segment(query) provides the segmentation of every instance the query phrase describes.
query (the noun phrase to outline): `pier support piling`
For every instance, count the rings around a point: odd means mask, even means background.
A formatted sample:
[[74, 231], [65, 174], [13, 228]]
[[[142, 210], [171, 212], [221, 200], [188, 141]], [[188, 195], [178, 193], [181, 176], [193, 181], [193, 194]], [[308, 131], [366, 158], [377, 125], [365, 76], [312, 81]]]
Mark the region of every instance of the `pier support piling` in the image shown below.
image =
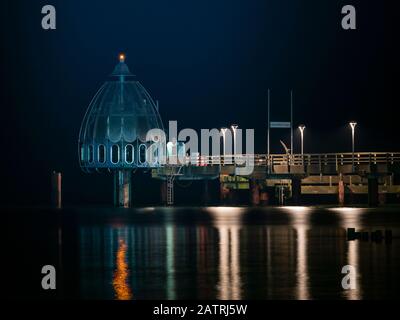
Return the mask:
[[293, 178], [291, 181], [292, 193], [292, 198], [293, 204], [298, 205], [301, 203], [301, 179], [297, 178]]
[[338, 201], [340, 206], [343, 206], [345, 201], [344, 200], [345, 190], [344, 181], [342, 180], [341, 179], [338, 183]]
[[257, 180], [253, 179], [250, 179], [249, 181], [250, 197], [250, 201], [251, 205], [256, 206], [258, 206], [260, 203], [260, 188], [258, 183]]
[[230, 190], [220, 176], [220, 180], [219, 189], [220, 187], [219, 193], [220, 199], [220, 203], [223, 204], [227, 203], [229, 196]]
[[260, 194], [260, 203], [262, 206], [266, 206], [269, 205], [269, 193], [266, 191], [261, 191]]
[[131, 207], [132, 203], [131, 199], [132, 187], [131, 180], [132, 172], [129, 170], [119, 170], [114, 173], [114, 205], [117, 207], [122, 207], [127, 208]]
[[210, 198], [209, 195], [209, 181], [205, 179], [203, 182], [204, 187], [203, 192], [203, 204], [207, 206], [209, 203]]
[[370, 207], [374, 207], [378, 206], [379, 202], [378, 191], [378, 178], [376, 177], [368, 177], [368, 204]]

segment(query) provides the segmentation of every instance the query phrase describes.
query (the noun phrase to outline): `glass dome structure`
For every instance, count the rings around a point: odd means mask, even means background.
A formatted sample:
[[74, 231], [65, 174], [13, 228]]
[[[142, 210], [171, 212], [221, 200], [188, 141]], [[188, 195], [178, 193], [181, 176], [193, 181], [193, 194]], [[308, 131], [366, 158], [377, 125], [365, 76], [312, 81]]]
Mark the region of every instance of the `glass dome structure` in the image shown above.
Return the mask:
[[148, 161], [147, 153], [150, 143], [146, 141], [146, 135], [150, 129], [163, 129], [163, 125], [158, 111], [158, 107], [141, 83], [134, 78], [125, 62], [125, 56], [121, 54], [117, 65], [111, 75], [111, 79], [103, 84], [93, 98], [87, 110], [81, 125], [79, 136], [79, 160], [81, 168], [86, 172], [102, 169], [113, 170], [146, 167], [157, 167], [157, 163]]

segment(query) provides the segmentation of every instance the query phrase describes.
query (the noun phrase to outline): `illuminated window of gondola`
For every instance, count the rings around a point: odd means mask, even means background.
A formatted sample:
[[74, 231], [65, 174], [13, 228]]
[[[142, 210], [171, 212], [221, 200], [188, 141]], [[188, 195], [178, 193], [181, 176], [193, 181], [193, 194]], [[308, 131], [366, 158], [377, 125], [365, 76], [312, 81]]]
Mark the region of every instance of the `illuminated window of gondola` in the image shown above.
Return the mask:
[[139, 147], [139, 162], [143, 164], [144, 163], [146, 162], [146, 149], [147, 149], [145, 144], [141, 144]]
[[113, 164], [115, 164], [119, 162], [119, 145], [113, 145], [111, 149], [111, 160]]
[[92, 163], [94, 160], [94, 152], [93, 145], [89, 145], [88, 150], [89, 148], [88, 153], [88, 159], [89, 163]]
[[98, 148], [98, 160], [100, 163], [104, 163], [105, 161], [105, 146], [103, 145], [99, 145]]
[[81, 142], [80, 147], [80, 160], [83, 161], [85, 160], [85, 151], [84, 153], [85, 149], [84, 146]]
[[126, 163], [130, 164], [132, 163], [134, 159], [133, 152], [134, 150], [133, 145], [129, 144], [125, 146], [125, 159]]
[[158, 156], [159, 152], [158, 148], [155, 148], [153, 153], [152, 155], [153, 159], [152, 160], [152, 164], [154, 165], [158, 164], [159, 161]]

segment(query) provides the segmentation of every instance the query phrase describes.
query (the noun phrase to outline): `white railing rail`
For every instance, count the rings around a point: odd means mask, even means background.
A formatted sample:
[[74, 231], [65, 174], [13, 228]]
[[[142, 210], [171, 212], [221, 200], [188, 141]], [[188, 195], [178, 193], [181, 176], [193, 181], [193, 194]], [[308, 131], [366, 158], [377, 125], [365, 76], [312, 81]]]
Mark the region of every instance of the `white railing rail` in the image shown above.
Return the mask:
[[323, 166], [333, 166], [337, 167], [345, 165], [360, 165], [383, 164], [389, 164], [400, 163], [400, 152], [359, 152], [354, 154], [350, 153], [336, 153], [314, 154], [272, 154], [268, 155], [264, 154], [243, 154], [229, 155], [207, 156], [197, 155], [185, 156], [181, 159], [177, 159], [167, 161], [167, 165], [175, 165], [179, 166], [183, 165], [202, 166], [228, 166], [235, 165], [240, 166], [252, 160], [255, 166], [267, 166], [286, 165], [295, 166], [293, 165], [304, 166], [314, 165]]

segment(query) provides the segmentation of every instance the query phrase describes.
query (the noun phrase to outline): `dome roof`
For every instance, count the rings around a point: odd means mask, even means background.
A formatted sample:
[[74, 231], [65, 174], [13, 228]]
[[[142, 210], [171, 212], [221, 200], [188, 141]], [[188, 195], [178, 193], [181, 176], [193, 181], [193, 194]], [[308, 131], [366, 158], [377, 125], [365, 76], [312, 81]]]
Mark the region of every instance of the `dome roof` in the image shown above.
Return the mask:
[[[128, 67], [125, 63], [125, 57], [120, 57], [120, 61], [114, 69], [111, 75], [111, 79], [103, 84], [93, 98], [87, 110], [81, 126], [79, 140], [81, 147], [91, 145], [95, 148], [99, 145], [111, 146], [113, 144], [119, 144], [121, 149], [128, 143], [132, 144], [145, 142], [147, 132], [152, 129], [163, 129], [162, 122], [157, 107], [149, 94], [139, 81], [135, 80], [130, 72]], [[81, 156], [81, 160], [88, 160]]]
[[105, 83], [98, 91], [88, 109], [87, 114], [82, 124], [81, 138], [81, 142], [87, 143], [91, 142], [98, 143], [104, 143], [108, 141], [115, 143], [121, 141], [132, 142], [138, 139], [144, 142], [148, 131], [154, 128], [162, 128], [161, 120], [156, 107], [152, 99], [143, 86], [137, 81], [126, 81], [122, 82], [116, 81], [111, 81]]

